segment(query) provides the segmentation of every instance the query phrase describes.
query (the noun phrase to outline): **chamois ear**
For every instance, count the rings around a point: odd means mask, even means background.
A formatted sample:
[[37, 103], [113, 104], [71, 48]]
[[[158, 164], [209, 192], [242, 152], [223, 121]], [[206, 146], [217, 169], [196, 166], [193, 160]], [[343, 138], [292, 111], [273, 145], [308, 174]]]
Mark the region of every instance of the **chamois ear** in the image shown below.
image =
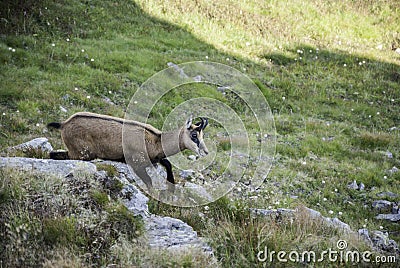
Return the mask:
[[186, 128], [189, 129], [191, 128], [192, 122], [192, 115], [189, 115], [191, 116], [187, 119], [186, 124]]
[[200, 127], [200, 130], [204, 130], [205, 128], [208, 124], [208, 119], [206, 118], [201, 117], [200, 120], [201, 118], [201, 122], [196, 123], [195, 125], [198, 127]]

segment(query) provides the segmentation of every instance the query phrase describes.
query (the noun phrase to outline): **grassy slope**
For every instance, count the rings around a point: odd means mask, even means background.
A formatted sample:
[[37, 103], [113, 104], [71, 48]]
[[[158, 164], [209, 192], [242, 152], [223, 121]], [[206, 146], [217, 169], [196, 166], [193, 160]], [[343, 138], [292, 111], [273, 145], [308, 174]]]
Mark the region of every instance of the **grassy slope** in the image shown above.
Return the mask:
[[[267, 98], [274, 113], [278, 135], [276, 163], [260, 192], [248, 194], [254, 197], [241, 203], [234, 203], [239, 214], [241, 206], [266, 207], [295, 207], [302, 204], [320, 211], [325, 215], [338, 217], [356, 229], [365, 225], [372, 230], [383, 228], [399, 241], [398, 225], [374, 220], [375, 213], [370, 206], [379, 191], [400, 192], [399, 173], [391, 174], [387, 171], [394, 166], [399, 167], [399, 130], [389, 130], [400, 125], [400, 78], [399, 55], [390, 49], [400, 46], [400, 12], [396, 1], [378, 1], [371, 3], [360, 1], [271, 1], [261, 4], [256, 1], [199, 1], [195, 2], [167, 1], [142, 1], [137, 4], [131, 1], [74, 1], [25, 1], [25, 5], [14, 1], [3, 1], [0, 44], [0, 125], [0, 144], [1, 148], [43, 135], [47, 122], [66, 118], [75, 111], [85, 110], [122, 116], [128, 101], [139, 85], [155, 73], [165, 68], [167, 62], [183, 62], [206, 59], [227, 64], [242, 70], [254, 80]], [[251, 237], [263, 231], [263, 222], [246, 227], [242, 226], [244, 219], [217, 216], [221, 211], [218, 206], [227, 210], [230, 206], [226, 200], [207, 211], [202, 209], [188, 210], [165, 208], [170, 215], [180, 216], [193, 223], [197, 230], [214, 238], [216, 246], [233, 234], [247, 234]], [[282, 241], [273, 245], [275, 249], [305, 248], [308, 243], [300, 239], [303, 230], [291, 229], [278, 240], [276, 236], [283, 229], [277, 225], [274, 234], [268, 241]], [[330, 237], [338, 237], [333, 232], [315, 231], [305, 221], [306, 231], [311, 233], [317, 247], [326, 248]], [[235, 247], [226, 251], [217, 250], [221, 260], [242, 254], [254, 256], [255, 248]], [[346, 185], [354, 180], [366, 184], [367, 192], [349, 191]], [[205, 212], [219, 222], [223, 229], [194, 215]], [[57, 146], [62, 146], [57, 133], [46, 133]], [[244, 235], [233, 235], [237, 246], [247, 241]], [[161, 116], [170, 107], [161, 105], [158, 109]], [[388, 150], [394, 155], [391, 159], [384, 155]], [[60, 106], [66, 108], [68, 112], [62, 112]], [[117, 105], [108, 104], [106, 98]], [[244, 260], [238, 264], [249, 264]]]

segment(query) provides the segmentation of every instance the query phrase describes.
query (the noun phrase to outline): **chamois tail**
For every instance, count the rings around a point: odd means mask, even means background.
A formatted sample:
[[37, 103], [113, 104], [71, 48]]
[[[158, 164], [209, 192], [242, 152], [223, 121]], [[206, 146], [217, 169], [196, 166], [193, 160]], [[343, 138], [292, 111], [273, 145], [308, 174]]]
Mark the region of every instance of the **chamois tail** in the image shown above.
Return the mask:
[[57, 122], [52, 122], [47, 125], [47, 126], [52, 128], [59, 129], [61, 128], [61, 123]]

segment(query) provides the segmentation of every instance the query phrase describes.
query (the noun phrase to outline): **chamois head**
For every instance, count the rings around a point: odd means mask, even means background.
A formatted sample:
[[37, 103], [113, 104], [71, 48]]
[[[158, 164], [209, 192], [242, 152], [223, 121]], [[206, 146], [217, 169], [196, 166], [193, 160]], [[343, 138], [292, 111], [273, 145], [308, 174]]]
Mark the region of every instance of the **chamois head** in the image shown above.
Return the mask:
[[208, 124], [208, 122], [207, 118], [201, 118], [200, 117], [201, 121], [195, 124], [192, 124], [192, 117], [190, 117], [186, 122], [185, 127], [184, 125], [183, 132], [181, 138], [181, 143], [182, 141], [184, 147], [194, 152], [199, 156], [203, 156], [208, 154], [208, 150], [204, 142], [203, 137], [203, 131]]

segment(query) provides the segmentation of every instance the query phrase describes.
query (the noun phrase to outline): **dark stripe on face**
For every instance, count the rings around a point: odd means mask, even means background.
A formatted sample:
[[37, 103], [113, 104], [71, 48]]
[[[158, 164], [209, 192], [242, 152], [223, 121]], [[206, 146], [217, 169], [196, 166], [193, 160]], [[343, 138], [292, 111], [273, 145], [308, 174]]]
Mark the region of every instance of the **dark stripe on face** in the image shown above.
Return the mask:
[[198, 138], [200, 133], [197, 131], [191, 131], [190, 134], [191, 140], [196, 143], [199, 148], [200, 144], [199, 138]]

